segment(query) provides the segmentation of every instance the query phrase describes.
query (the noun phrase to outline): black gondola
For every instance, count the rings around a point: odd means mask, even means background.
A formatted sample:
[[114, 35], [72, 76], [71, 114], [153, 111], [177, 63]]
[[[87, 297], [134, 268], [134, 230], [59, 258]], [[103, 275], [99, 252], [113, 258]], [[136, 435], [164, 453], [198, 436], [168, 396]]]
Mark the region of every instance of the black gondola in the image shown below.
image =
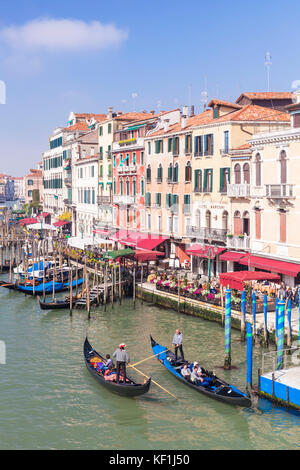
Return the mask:
[[233, 386], [220, 379], [212, 373], [202, 368], [204, 373], [209, 379], [209, 385], [204, 387], [199, 383], [196, 384], [191, 381], [184, 378], [181, 373], [181, 369], [184, 364], [191, 366], [192, 363], [179, 359], [175, 364], [175, 354], [171, 351], [159, 344], [150, 335], [151, 344], [154, 354], [159, 354], [157, 357], [167, 370], [180, 381], [197, 391], [202, 393], [209, 397], [216, 399], [225, 403], [237, 406], [248, 407], [252, 406], [250, 397]]
[[9, 289], [14, 290], [16, 287], [15, 283], [9, 282], [2, 280], [0, 282], [0, 287], [8, 288]]
[[[70, 302], [69, 300], [57, 299], [51, 302], [42, 302], [40, 298], [41, 297], [38, 297], [39, 303], [39, 305], [42, 310], [46, 310], [59, 309], [69, 308], [70, 304]], [[73, 303], [73, 307], [74, 305], [76, 300], [74, 298]]]
[[117, 394], [121, 396], [133, 397], [137, 396], [142, 395], [148, 392], [151, 384], [151, 376], [144, 384], [140, 384], [136, 383], [131, 379], [127, 376], [129, 382], [121, 383], [123, 382], [118, 383], [114, 382], [106, 381], [103, 375], [99, 372], [95, 370], [90, 361], [94, 357], [98, 357], [102, 360], [104, 360], [103, 356], [93, 349], [89, 342], [87, 336], [84, 343], [84, 356], [86, 365], [89, 371], [95, 379], [105, 387], [112, 392]]

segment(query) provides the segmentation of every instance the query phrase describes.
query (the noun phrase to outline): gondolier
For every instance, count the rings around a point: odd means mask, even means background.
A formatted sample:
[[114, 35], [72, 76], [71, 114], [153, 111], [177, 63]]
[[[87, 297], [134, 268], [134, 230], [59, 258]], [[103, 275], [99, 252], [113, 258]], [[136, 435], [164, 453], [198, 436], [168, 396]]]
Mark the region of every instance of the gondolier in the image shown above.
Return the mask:
[[122, 343], [121, 342], [118, 349], [113, 353], [113, 357], [117, 358], [116, 359], [117, 374], [116, 375], [116, 382], [119, 383], [120, 372], [122, 368], [124, 378], [123, 380], [125, 383], [126, 379], [126, 363], [129, 364], [130, 360], [128, 353], [126, 351], [126, 344]]
[[177, 329], [174, 335], [172, 343], [175, 349], [175, 360], [177, 363], [178, 357], [178, 348], [180, 351], [181, 355], [181, 359], [184, 360], [184, 355], [182, 345], [183, 340], [183, 336], [179, 329]]

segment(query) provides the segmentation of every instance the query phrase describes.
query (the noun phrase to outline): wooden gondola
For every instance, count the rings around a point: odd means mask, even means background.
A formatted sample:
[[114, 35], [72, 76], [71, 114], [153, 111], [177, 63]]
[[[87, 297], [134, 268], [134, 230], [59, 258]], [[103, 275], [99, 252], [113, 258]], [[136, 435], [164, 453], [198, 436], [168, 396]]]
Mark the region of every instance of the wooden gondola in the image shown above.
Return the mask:
[[[59, 309], [69, 308], [70, 304], [70, 301], [65, 299], [55, 299], [54, 301], [46, 302], [41, 301], [40, 297], [38, 297], [39, 305], [42, 310], [46, 310]], [[76, 300], [74, 298], [73, 302], [73, 306]]]
[[2, 280], [0, 282], [0, 287], [8, 288], [9, 289], [14, 290], [16, 287], [15, 283], [9, 282]]
[[251, 401], [250, 397], [233, 386], [220, 379], [212, 373], [202, 368], [202, 370], [207, 377], [209, 377], [209, 385], [204, 387], [199, 383], [196, 384], [184, 378], [181, 373], [181, 369], [184, 364], [187, 364], [189, 368], [193, 364], [179, 358], [175, 364], [175, 354], [171, 351], [159, 344], [150, 336], [152, 349], [154, 354], [159, 354], [157, 358], [171, 374], [181, 382], [197, 391], [202, 393], [207, 396], [232, 405], [244, 407], [251, 407]]
[[128, 382], [122, 383], [123, 382], [118, 383], [105, 380], [104, 376], [99, 372], [95, 370], [91, 362], [92, 358], [98, 357], [102, 360], [104, 360], [103, 356], [99, 353], [93, 349], [89, 342], [87, 336], [84, 343], [84, 355], [85, 361], [87, 368], [94, 378], [101, 384], [110, 391], [117, 394], [121, 396], [132, 397], [142, 395], [148, 392], [151, 384], [151, 377], [143, 384], [136, 383], [131, 379], [127, 375]]

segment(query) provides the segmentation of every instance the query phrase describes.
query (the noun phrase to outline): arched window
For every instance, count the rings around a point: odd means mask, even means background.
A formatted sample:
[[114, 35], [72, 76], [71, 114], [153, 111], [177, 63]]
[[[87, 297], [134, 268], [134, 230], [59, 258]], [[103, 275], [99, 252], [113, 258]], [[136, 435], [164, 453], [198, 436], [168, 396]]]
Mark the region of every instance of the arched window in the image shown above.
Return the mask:
[[255, 159], [255, 168], [256, 178], [255, 182], [256, 186], [261, 186], [261, 157], [259, 153], [257, 153]]
[[133, 194], [135, 197], [136, 193], [136, 179], [134, 176], [133, 181]]
[[196, 227], [199, 228], [201, 227], [201, 214], [200, 209], [197, 209], [196, 214]]
[[174, 166], [173, 171], [173, 182], [178, 182], [179, 173], [178, 164], [177, 162]]
[[126, 180], [126, 194], [129, 195], [130, 195], [130, 186], [129, 177], [127, 177]]
[[120, 195], [123, 195], [123, 178], [120, 178]]
[[245, 211], [244, 211], [243, 215], [243, 219], [242, 221], [243, 223], [242, 225], [243, 231], [241, 232], [249, 236], [250, 234], [250, 219], [249, 212]]
[[239, 163], [237, 163], [234, 167], [234, 174], [235, 180], [235, 184], [241, 184], [241, 168]]
[[158, 167], [157, 172], [157, 182], [162, 182], [163, 176], [163, 169], [161, 163]]
[[185, 181], [187, 182], [191, 182], [192, 174], [191, 162], [189, 161], [188, 161], [185, 167]]
[[242, 232], [242, 222], [241, 215], [239, 211], [235, 211], [234, 216], [234, 235], [240, 235]]
[[211, 228], [211, 213], [208, 209], [206, 212], [206, 227], [209, 231]]
[[228, 216], [229, 216], [227, 211], [224, 211], [222, 215], [222, 229], [224, 230], [228, 230]]
[[146, 171], [146, 178], [147, 182], [151, 182], [151, 168], [150, 164], [149, 164]]
[[244, 183], [249, 184], [250, 184], [250, 167], [248, 163], [245, 163], [243, 166], [243, 177]]
[[144, 196], [144, 180], [142, 177], [141, 182], [141, 195]]
[[286, 153], [283, 149], [283, 151], [281, 151], [279, 159], [280, 163], [280, 183], [282, 184], [286, 184], [287, 182], [287, 166]]
[[170, 164], [168, 168], [168, 181], [172, 181], [173, 169], [173, 167], [171, 163]]

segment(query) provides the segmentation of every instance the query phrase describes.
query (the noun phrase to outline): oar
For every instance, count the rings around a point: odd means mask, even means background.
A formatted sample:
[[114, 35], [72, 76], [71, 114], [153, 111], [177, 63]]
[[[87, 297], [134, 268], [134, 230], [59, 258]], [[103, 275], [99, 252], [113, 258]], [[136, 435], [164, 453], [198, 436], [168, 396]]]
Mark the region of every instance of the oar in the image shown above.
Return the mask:
[[140, 364], [141, 363], [146, 361], [149, 360], [149, 359], [159, 355], [162, 354], [162, 353], [167, 351], [167, 349], [164, 350], [156, 354], [150, 356], [142, 360], [135, 363], [136, 364], [128, 365], [128, 367], [133, 367]]
[[[152, 379], [150, 380], [164, 391], [170, 395], [177, 400], [177, 397], [163, 387], [155, 381]], [[148, 379], [149, 379], [149, 377], [138, 369], [132, 365], [131, 366], [132, 368], [142, 375]]]

